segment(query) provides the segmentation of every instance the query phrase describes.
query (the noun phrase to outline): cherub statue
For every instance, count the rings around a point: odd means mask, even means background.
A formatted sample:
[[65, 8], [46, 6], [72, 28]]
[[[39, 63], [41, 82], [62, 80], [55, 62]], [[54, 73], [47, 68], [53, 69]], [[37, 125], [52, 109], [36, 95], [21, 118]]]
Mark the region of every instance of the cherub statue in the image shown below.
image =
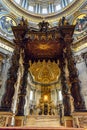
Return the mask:
[[69, 25], [69, 24], [68, 20], [64, 17], [63, 17], [59, 19], [59, 26], [68, 25]]
[[20, 21], [19, 25], [22, 26], [26, 26], [24, 25], [28, 26], [28, 22], [26, 18], [25, 20], [23, 16], [22, 19]]

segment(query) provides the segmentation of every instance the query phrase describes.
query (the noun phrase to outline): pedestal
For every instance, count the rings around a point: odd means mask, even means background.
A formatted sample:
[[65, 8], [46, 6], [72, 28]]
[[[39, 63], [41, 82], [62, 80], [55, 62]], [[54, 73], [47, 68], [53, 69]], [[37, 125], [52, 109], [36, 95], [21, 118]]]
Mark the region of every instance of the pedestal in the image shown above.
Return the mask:
[[20, 127], [24, 126], [24, 121], [25, 117], [23, 116], [15, 116], [15, 126], [20, 126]]
[[63, 118], [65, 128], [66, 127], [73, 127], [73, 120], [72, 116], [64, 116]]
[[2, 127], [11, 126], [12, 114], [11, 112], [0, 112], [0, 127]]

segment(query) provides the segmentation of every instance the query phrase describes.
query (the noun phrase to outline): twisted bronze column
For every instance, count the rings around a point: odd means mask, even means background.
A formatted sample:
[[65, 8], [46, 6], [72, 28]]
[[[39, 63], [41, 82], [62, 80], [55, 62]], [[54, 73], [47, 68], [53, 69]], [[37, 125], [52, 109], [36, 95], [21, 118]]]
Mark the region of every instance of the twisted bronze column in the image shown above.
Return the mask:
[[24, 114], [24, 110], [25, 100], [26, 92], [27, 82], [28, 72], [29, 64], [27, 60], [27, 63], [24, 59], [24, 72], [21, 85], [20, 86], [19, 100], [18, 104], [18, 108], [17, 115], [19, 116], [23, 116]]
[[71, 48], [72, 38], [68, 35], [67, 34], [65, 38], [66, 46], [66, 50], [65, 54], [66, 52], [67, 63], [68, 63], [69, 77], [71, 84], [71, 93], [74, 99], [74, 103], [75, 111], [83, 111], [85, 108], [84, 102], [81, 95], [80, 90], [80, 82], [78, 76], [78, 71], [77, 70], [75, 61], [73, 55]]
[[69, 98], [68, 89], [66, 78], [65, 73], [65, 58], [63, 54], [60, 59], [60, 64], [61, 76], [61, 80], [62, 90], [63, 98], [64, 112], [64, 116], [69, 116], [71, 112], [70, 106], [70, 102]]

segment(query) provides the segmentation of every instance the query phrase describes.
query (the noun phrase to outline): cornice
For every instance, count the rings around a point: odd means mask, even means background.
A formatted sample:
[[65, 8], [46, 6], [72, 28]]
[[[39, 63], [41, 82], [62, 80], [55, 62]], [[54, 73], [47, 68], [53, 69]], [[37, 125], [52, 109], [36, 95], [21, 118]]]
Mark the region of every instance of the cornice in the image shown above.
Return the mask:
[[6, 39], [0, 35], [0, 48], [3, 48], [4, 50], [8, 50], [7, 51], [12, 53], [14, 49], [15, 46], [14, 45], [12, 42]]
[[7, 45], [12, 48], [14, 48], [14, 45], [12, 41], [8, 40], [5, 38], [1, 36], [0, 37], [0, 42], [1, 42], [6, 45]]
[[74, 42], [73, 41], [72, 48], [75, 53], [76, 52], [77, 52], [83, 49], [87, 48], [87, 35], [83, 37], [82, 38]]
[[40, 22], [43, 18], [44, 16], [46, 20], [47, 19], [50, 23], [51, 22], [57, 21], [60, 17], [64, 16], [68, 16], [73, 14], [74, 13], [79, 10], [79, 8], [87, 1], [85, 0], [78, 0], [80, 1], [77, 0], [70, 4], [61, 11], [57, 13], [53, 13], [48, 15], [39, 15], [31, 13], [26, 10], [22, 8], [20, 7], [22, 6], [18, 6], [11, 0], [3, 0], [2, 3], [4, 3], [7, 7], [11, 13], [15, 14], [17, 16], [23, 16], [29, 20], [29, 21], [36, 22]]

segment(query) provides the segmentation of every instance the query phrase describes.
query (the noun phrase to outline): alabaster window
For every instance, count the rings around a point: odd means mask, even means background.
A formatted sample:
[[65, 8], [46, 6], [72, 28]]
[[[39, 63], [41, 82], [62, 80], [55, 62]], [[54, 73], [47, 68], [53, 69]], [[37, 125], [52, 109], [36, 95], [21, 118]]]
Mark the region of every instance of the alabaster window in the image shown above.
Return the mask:
[[55, 9], [56, 7], [56, 11], [62, 10], [61, 9], [61, 5], [59, 4], [60, 5], [56, 5]]
[[47, 8], [43, 8], [42, 11], [43, 14], [47, 14]]
[[67, 4], [69, 4], [74, 0], [59, 0], [58, 2], [54, 0], [54, 2], [50, 3], [50, 0], [47, 2], [46, 1], [42, 2], [42, 3], [37, 1], [37, 0], [34, 1], [36, 2], [29, 0], [14, 0], [15, 2], [23, 8], [33, 13], [43, 14], [44, 16], [44, 14], [53, 13], [61, 10], [67, 6], [69, 5]]
[[71, 3], [73, 0], [70, 0]]
[[20, 4], [20, 0], [15, 0], [16, 3]]
[[33, 6], [29, 6], [28, 10], [33, 12], [34, 11], [34, 7]]

